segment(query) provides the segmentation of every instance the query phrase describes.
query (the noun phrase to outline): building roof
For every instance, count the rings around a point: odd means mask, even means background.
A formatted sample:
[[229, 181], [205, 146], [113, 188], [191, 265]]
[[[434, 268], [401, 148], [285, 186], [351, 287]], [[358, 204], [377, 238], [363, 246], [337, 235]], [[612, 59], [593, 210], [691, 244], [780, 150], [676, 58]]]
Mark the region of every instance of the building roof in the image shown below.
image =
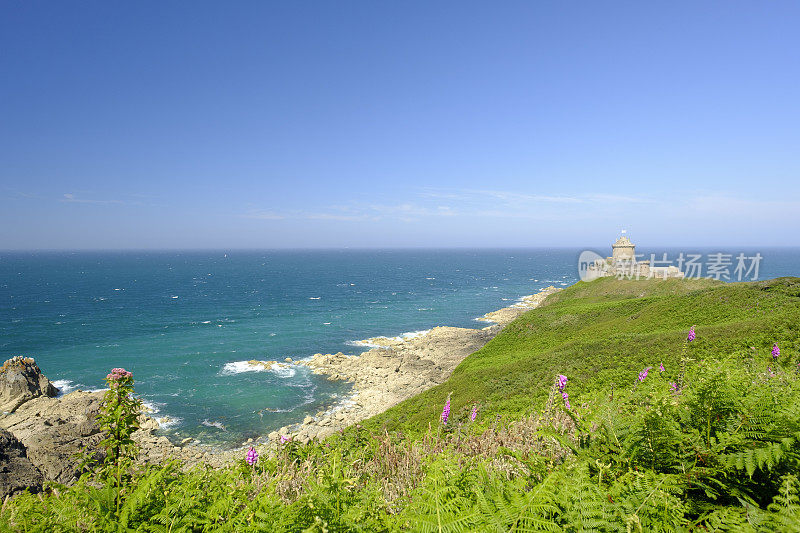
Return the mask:
[[627, 236], [622, 236], [611, 246], [614, 247], [633, 247], [634, 245]]

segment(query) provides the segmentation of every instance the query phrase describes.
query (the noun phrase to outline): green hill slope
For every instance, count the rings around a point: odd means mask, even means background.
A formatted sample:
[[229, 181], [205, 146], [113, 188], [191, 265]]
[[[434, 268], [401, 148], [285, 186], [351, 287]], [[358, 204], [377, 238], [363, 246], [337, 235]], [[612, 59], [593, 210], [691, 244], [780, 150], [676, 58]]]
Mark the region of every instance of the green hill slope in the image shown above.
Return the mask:
[[[369, 421], [366, 428], [356, 425], [321, 442], [285, 442], [272, 451], [259, 446], [260, 459], [243, 450], [240, 461], [218, 470], [173, 462], [127, 468], [123, 461], [85, 474], [74, 486], [47, 486], [41, 494], [21, 494], [4, 501], [0, 513], [0, 531], [128, 531], [313, 532], [614, 531], [683, 531], [800, 532], [800, 278], [785, 278], [756, 283], [726, 284], [707, 281], [621, 281], [609, 278], [575, 285], [552, 297], [545, 306], [521, 316], [481, 350], [464, 360], [447, 382]], [[567, 374], [571, 408], [552, 386], [556, 374]], [[465, 418], [474, 401], [482, 405], [477, 424], [453, 424]], [[451, 391], [453, 408], [449, 423], [439, 423], [442, 405]], [[686, 339], [688, 328], [695, 323], [697, 336], [690, 344]], [[636, 379], [645, 366], [655, 367], [647, 378]], [[401, 430], [403, 434], [382, 432], [383, 426]], [[511, 424], [493, 424], [498, 414]]]
[[681, 355], [675, 348], [683, 342], [690, 326], [696, 325], [699, 340], [693, 344], [692, 357], [700, 360], [714, 355], [759, 352], [768, 354], [775, 338], [799, 346], [798, 329], [800, 322], [800, 278], [782, 278], [762, 282], [727, 284], [710, 280], [625, 280], [602, 278], [591, 282], [580, 282], [549, 298], [543, 307], [530, 311], [513, 322], [484, 347], [464, 360], [445, 383], [400, 404], [367, 422], [367, 428], [381, 427], [413, 434], [436, 422], [448, 394], [452, 393], [452, 413], [456, 420], [465, 420], [473, 404], [479, 402], [484, 421], [499, 416], [515, 419], [541, 406], [557, 374], [564, 374], [570, 377], [570, 395], [574, 406], [602, 389], [610, 393], [612, 385], [628, 386], [643, 368], [663, 363], [668, 371], [677, 371]]

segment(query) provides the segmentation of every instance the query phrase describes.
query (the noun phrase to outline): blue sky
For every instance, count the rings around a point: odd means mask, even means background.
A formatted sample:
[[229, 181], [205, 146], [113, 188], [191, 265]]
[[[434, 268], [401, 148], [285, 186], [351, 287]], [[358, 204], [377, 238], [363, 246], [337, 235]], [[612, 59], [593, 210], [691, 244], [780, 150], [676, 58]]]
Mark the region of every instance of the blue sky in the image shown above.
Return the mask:
[[26, 2], [0, 3], [0, 249], [101, 248], [229, 248], [439, 246], [581, 246], [608, 243], [625, 227], [638, 243], [656, 245], [800, 245], [800, 2], [197, 2]]

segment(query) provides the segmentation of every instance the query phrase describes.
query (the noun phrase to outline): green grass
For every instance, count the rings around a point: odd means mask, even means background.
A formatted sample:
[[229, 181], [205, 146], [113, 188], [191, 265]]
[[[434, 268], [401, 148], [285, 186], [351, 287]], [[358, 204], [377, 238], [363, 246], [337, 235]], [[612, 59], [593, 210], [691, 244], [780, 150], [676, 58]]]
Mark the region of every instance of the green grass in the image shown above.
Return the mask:
[[603, 278], [590, 282], [580, 282], [548, 298], [544, 306], [522, 315], [485, 346], [464, 360], [446, 382], [402, 403], [366, 422], [367, 427], [416, 434], [436, 422], [448, 394], [452, 392], [452, 415], [457, 420], [465, 420], [473, 404], [478, 401], [482, 412], [506, 418], [515, 418], [541, 408], [556, 375], [565, 373], [570, 379], [569, 389], [573, 406], [603, 390], [610, 395], [612, 386], [628, 386], [645, 366], [657, 366], [662, 362], [669, 369], [676, 369], [681, 353], [674, 348], [685, 340], [689, 327], [695, 324], [699, 339], [691, 345], [690, 356], [698, 360], [721, 354], [749, 353], [753, 346], [758, 353], [768, 355], [774, 341], [782, 338], [782, 350], [798, 351], [800, 340], [797, 327], [800, 322], [800, 278], [781, 278], [762, 282], [727, 284], [710, 280], [625, 280]]
[[[41, 494], [21, 494], [0, 505], [0, 531], [311, 532], [615, 531], [740, 531], [745, 532], [800, 531], [800, 278], [784, 278], [757, 283], [724, 284], [707, 281], [624, 281], [608, 279], [578, 284], [550, 298], [545, 306], [521, 316], [491, 342], [463, 362], [445, 384], [397, 406], [389, 412], [319, 443], [285, 443], [274, 457], [264, 454], [253, 468], [240, 461], [225, 468], [185, 467], [177, 463], [132, 468], [120, 483], [102, 470], [87, 474], [73, 487], [51, 485]], [[569, 411], [551, 384], [558, 373], [566, 373], [573, 408]], [[444, 427], [437, 421], [446, 395], [453, 391], [453, 419]], [[462, 424], [473, 401], [482, 402], [478, 424]], [[637, 381], [637, 373], [645, 366], [656, 367], [644, 381]], [[685, 365], [685, 379], [678, 391], [670, 387]], [[696, 323], [697, 340], [687, 344], [686, 333]], [[782, 348], [777, 362], [769, 354], [774, 341]], [[383, 432], [383, 426], [401, 430], [403, 434]], [[656, 370], [662, 360], [667, 371]]]

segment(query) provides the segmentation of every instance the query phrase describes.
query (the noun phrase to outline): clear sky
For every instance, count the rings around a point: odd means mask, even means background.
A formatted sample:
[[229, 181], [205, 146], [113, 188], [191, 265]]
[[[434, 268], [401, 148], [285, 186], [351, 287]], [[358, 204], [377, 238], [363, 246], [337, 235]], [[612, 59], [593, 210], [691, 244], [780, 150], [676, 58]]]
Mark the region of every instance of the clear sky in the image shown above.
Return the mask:
[[623, 227], [642, 245], [800, 245], [800, 2], [742, 2], [466, 2], [201, 2], [49, 2], [4, 0], [0, 5], [0, 248], [209, 248], [596, 245], [611, 242]]

